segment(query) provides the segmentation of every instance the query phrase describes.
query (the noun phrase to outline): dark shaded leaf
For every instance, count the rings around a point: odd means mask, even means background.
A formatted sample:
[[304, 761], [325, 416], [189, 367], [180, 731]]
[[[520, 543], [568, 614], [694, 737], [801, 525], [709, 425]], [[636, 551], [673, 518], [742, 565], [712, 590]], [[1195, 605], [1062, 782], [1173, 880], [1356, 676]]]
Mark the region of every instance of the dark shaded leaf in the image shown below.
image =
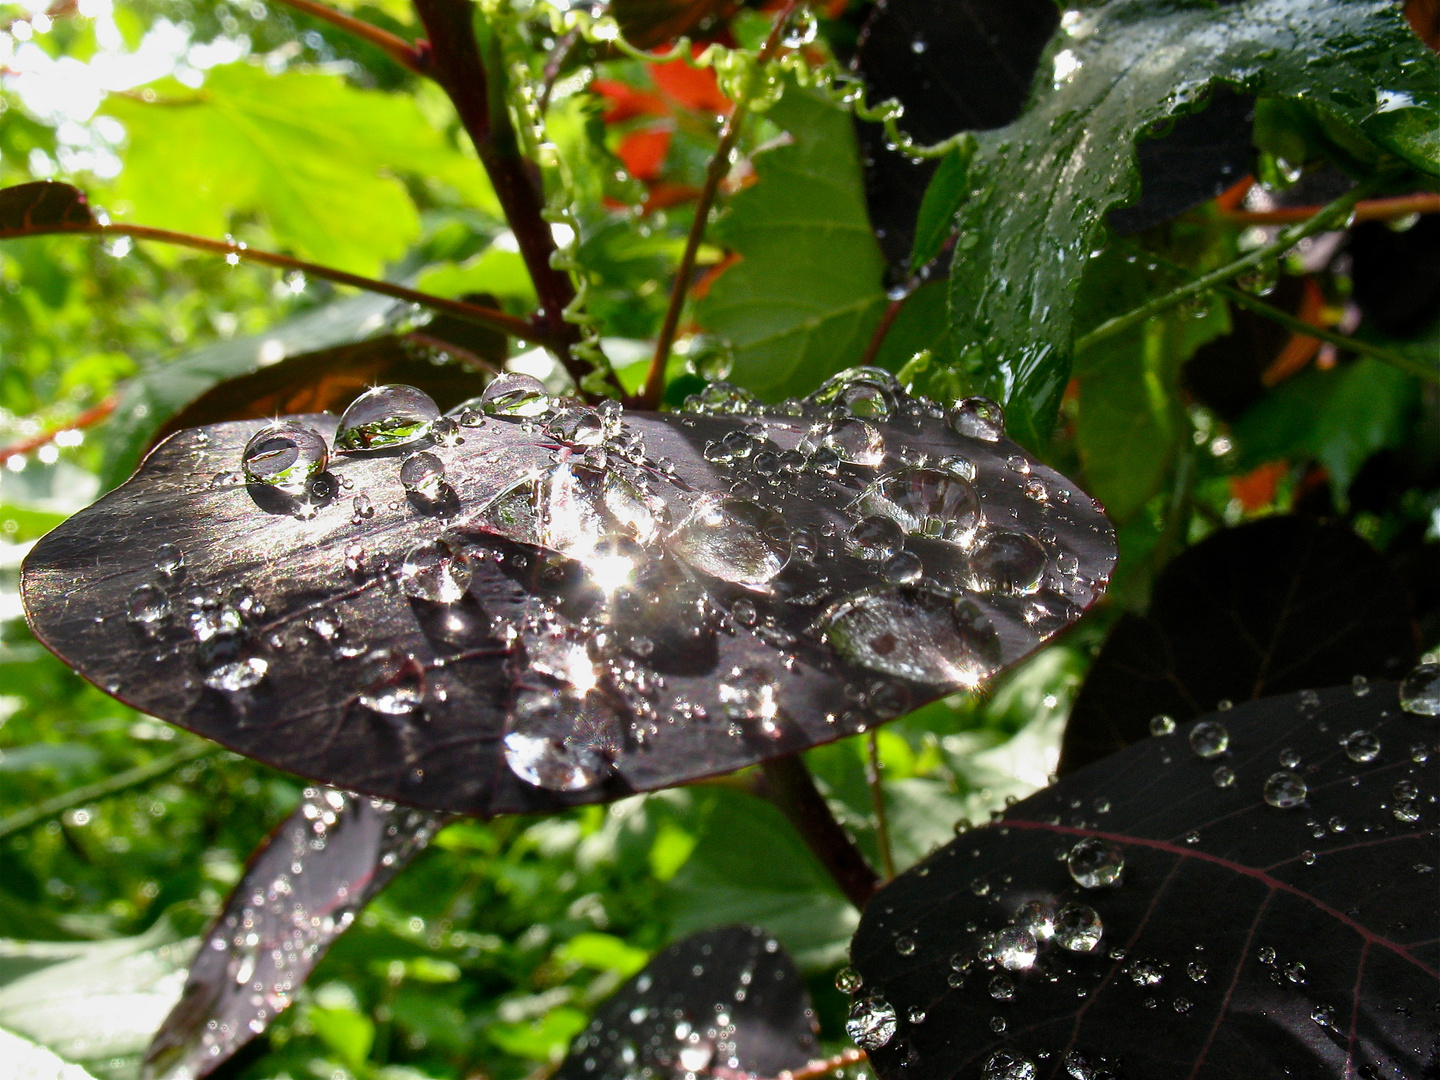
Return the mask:
[[1134, 205], [1113, 209], [1108, 216], [1109, 225], [1119, 234], [1132, 234], [1159, 224], [1212, 199], [1235, 184], [1250, 171], [1254, 153], [1251, 134], [1256, 103], [1252, 96], [1238, 93], [1222, 84], [1213, 91], [1203, 111], [1178, 118], [1166, 136], [1142, 141], [1136, 147], [1140, 184], [1140, 199]]
[[1159, 576], [1147, 615], [1126, 614], [1114, 625], [1077, 698], [1065, 733], [1060, 772], [1068, 772], [1147, 737], [1151, 718], [1163, 713], [1183, 722], [1212, 709], [1222, 700], [1238, 702], [1307, 687], [1348, 683], [1353, 676], [1393, 679], [1415, 663], [1417, 649], [1408, 596], [1383, 559], [1347, 527], [1279, 515], [1218, 532], [1174, 559]]
[[423, 848], [444, 819], [436, 815], [330, 789], [309, 788], [298, 808], [255, 853], [215, 925], [206, 935], [187, 978], [183, 995], [157, 1032], [145, 1058], [147, 1077], [205, 1077], [263, 1030], [284, 1010], [333, 941], [348, 928], [358, 912]]
[[50, 181], [37, 181], [0, 189], [0, 239], [60, 232], [93, 232], [97, 225], [85, 194], [71, 185]]
[[1376, 222], [1358, 224], [1349, 235], [1347, 249], [1350, 255], [1353, 298], [1362, 311], [1367, 328], [1392, 337], [1411, 336], [1434, 322], [1440, 309], [1440, 215], [1424, 215], [1410, 228], [1398, 233], [1387, 224]]
[[[1131, 148], [1142, 135], [1183, 114], [1197, 112], [1217, 83], [1264, 97], [1323, 100], [1328, 114], [1359, 129], [1372, 143], [1429, 175], [1440, 171], [1440, 151], [1432, 140], [1440, 107], [1436, 57], [1422, 46], [1391, 4], [1378, 0], [1301, 4], [1293, 0], [1258, 0], [1224, 7], [1156, 5], [1138, 0], [1109, 0], [1078, 11], [1047, 48], [1026, 112], [1008, 127], [978, 134], [970, 172], [972, 195], [958, 213], [960, 235], [951, 274], [951, 312], [961, 374], [972, 392], [989, 393], [1006, 405], [1017, 440], [1036, 446], [1046, 440], [1068, 378], [1079, 270], [1098, 244], [1105, 214], [1138, 196], [1139, 166]], [[1403, 90], [1407, 107], [1385, 113], [1375, 103], [1393, 90]]]
[[683, 34], [689, 34], [730, 4], [730, 0], [611, 0], [610, 13], [615, 19], [626, 41], [637, 48], [648, 50], [667, 45]]
[[953, 229], [954, 217], [966, 194], [968, 155], [961, 147], [955, 147], [940, 160], [926, 189], [916, 219], [915, 236], [910, 263], [911, 272], [917, 271], [940, 254]]
[[[882, 1080], [949, 1080], [953, 1077], [1187, 1077], [1197, 1080], [1429, 1076], [1440, 1052], [1435, 1013], [1440, 948], [1435, 933], [1437, 734], [1434, 719], [1400, 711], [1394, 682], [1358, 694], [1347, 687], [1256, 701], [1205, 719], [1228, 729], [1228, 749], [1204, 759], [1186, 741], [1208, 742], [1195, 728], [1149, 740], [1019, 803], [997, 823], [957, 839], [878, 893], [863, 915], [851, 952], [867, 993], [877, 994], [899, 1019], [896, 1034], [869, 1056]], [[1081, 904], [1099, 917], [1103, 935], [1088, 953], [1042, 943], [1018, 932], [1032, 902], [1048, 913]], [[1122, 866], [1116, 884], [1103, 888], [1085, 870], [1117, 869], [1108, 852], [1086, 859], [1077, 844], [1112, 844]], [[1031, 1063], [1030, 1071], [982, 1072], [1003, 1053]], [[1280, 809], [1282, 790], [1304, 802]], [[923, 1011], [923, 1024], [906, 1019], [914, 1008]]]
[[[898, 126], [919, 144], [935, 144], [961, 131], [999, 127], [1016, 119], [1028, 94], [1041, 51], [1058, 24], [1059, 9], [1048, 0], [889, 0], [878, 5], [863, 29], [853, 66], [865, 83], [872, 104], [895, 98], [905, 107]], [[881, 124], [856, 122], [865, 164], [866, 203], [887, 262], [897, 269], [930, 261], [938, 250], [921, 259], [922, 249], [931, 247], [933, 222], [927, 222], [924, 238], [917, 237], [917, 214], [937, 168], [933, 160], [914, 162], [886, 145], [888, 139]], [[940, 240], [950, 233], [950, 208]]]
[[555, 1074], [557, 1080], [621, 1080], [638, 1075], [753, 1076], [772, 1077], [801, 1067], [818, 1057], [817, 1027], [808, 991], [792, 959], [775, 939], [756, 927], [732, 926], [693, 934], [662, 951], [601, 1008]]
[[[233, 423], [179, 433], [152, 453], [136, 477], [38, 542], [23, 568], [23, 593], [36, 634], [109, 693], [252, 756], [333, 785], [438, 809], [482, 815], [536, 810], [660, 788], [827, 742], [994, 675], [1078, 617], [1108, 579], [1114, 555], [1112, 532], [1094, 502], [1003, 437], [973, 402], [951, 412], [907, 395], [887, 373], [861, 369], [826, 383], [809, 403], [766, 409], [719, 383], [692, 414], [598, 413], [570, 404], [537, 417], [494, 416], [410, 464], [408, 493], [399, 474], [410, 448], [337, 455], [302, 497], [238, 481], [243, 448], [264, 424]], [[334, 418], [299, 417], [331, 444]], [[867, 540], [850, 546], [857, 519], [876, 515]], [[888, 418], [843, 415], [846, 405], [892, 413]]]

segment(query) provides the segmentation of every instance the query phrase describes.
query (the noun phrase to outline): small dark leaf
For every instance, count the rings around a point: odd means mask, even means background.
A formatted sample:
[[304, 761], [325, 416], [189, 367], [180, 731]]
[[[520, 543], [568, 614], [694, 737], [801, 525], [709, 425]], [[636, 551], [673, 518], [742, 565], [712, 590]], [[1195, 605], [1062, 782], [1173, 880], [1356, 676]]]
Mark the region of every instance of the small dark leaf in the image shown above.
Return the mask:
[[731, 4], [729, 0], [612, 0], [610, 10], [627, 42], [639, 49], [651, 50], [667, 45], [683, 34], [689, 34], [707, 20]]
[[348, 789], [438, 809], [479, 815], [540, 810], [674, 785], [831, 741], [993, 676], [1079, 617], [1108, 579], [1114, 556], [1112, 531], [1093, 501], [1003, 437], [992, 405], [969, 400], [950, 412], [906, 394], [886, 372], [862, 369], [835, 377], [806, 402], [768, 408], [719, 383], [687, 414], [644, 414], [550, 402], [536, 381], [512, 374], [491, 384], [481, 405], [439, 422], [425, 399], [384, 391], [352, 406], [347, 442], [380, 449], [324, 456], [337, 443], [333, 416], [292, 417], [312, 434], [247, 422], [184, 431], [160, 445], [133, 479], [38, 542], [24, 568], [24, 596], [36, 634], [99, 686], [147, 711], [282, 768]]
[[557, 1080], [621, 1080], [639, 1075], [717, 1077], [772, 1077], [800, 1068], [818, 1057], [817, 1026], [807, 988], [791, 957], [774, 938], [757, 928], [734, 926], [699, 932], [663, 950], [601, 1008], [555, 1074]]
[[97, 225], [85, 194], [71, 185], [49, 181], [37, 181], [0, 189], [0, 239], [59, 232], [92, 232]]
[[1076, 700], [1066, 732], [1061, 759], [1062, 775], [1146, 737], [1151, 719], [1163, 713], [1181, 722], [1213, 709], [1222, 700], [1238, 702], [1306, 687], [1349, 683], [1353, 677], [1394, 678], [1415, 664], [1417, 649], [1409, 599], [1382, 557], [1343, 525], [1322, 525], [1297, 517], [1273, 517], [1218, 532], [1176, 558], [1158, 578], [1148, 615], [1126, 614], [1114, 625]]
[[1410, 228], [1398, 233], [1387, 224], [1376, 222], [1361, 223], [1351, 231], [1347, 246], [1352, 262], [1353, 298], [1363, 313], [1366, 327], [1388, 336], [1402, 337], [1414, 335], [1434, 322], [1440, 309], [1440, 216], [1424, 215]]
[[865, 911], [851, 953], [862, 980], [856, 1012], [898, 1017], [893, 1035], [870, 1037], [870, 1059], [882, 1080], [1114, 1077], [1206, 1080], [1428, 1076], [1440, 1055], [1435, 1009], [1440, 950], [1435, 933], [1435, 874], [1440, 862], [1435, 799], [1440, 790], [1436, 721], [1400, 710], [1394, 682], [1356, 690], [1341, 688], [1255, 701], [1136, 746], [1023, 801], [995, 824], [961, 837], [878, 892]]
[[147, 1077], [200, 1077], [209, 1074], [265, 1028], [292, 1003], [293, 996], [331, 945], [372, 897], [421, 850], [444, 820], [439, 816], [329, 789], [307, 789], [301, 805], [254, 854], [217, 922], [206, 935], [189, 974], [182, 997], [159, 1029], [146, 1055]]
[[280, 415], [339, 411], [369, 386], [398, 383], [416, 386], [426, 391], [443, 408], [450, 408], [472, 396], [481, 380], [478, 365], [498, 360], [494, 355], [478, 356], [437, 335], [433, 322], [418, 333], [377, 338], [291, 357], [213, 386], [168, 420], [153, 437], [154, 444], [185, 428], [229, 420], [256, 419]]

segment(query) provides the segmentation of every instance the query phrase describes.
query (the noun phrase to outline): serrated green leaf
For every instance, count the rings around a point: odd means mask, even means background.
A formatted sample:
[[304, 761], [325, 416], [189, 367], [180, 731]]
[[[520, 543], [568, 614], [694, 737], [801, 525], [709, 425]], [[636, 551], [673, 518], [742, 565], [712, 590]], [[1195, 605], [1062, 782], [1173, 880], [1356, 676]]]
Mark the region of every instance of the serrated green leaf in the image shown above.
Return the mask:
[[157, 89], [153, 103], [133, 96], [107, 98], [102, 110], [123, 122], [128, 135], [123, 168], [108, 196], [114, 214], [140, 223], [210, 236], [226, 233], [237, 215], [261, 215], [280, 247], [309, 259], [374, 276], [387, 261], [398, 259], [421, 232], [418, 213], [399, 175], [431, 176], [462, 186], [464, 195], [483, 209], [494, 211], [494, 200], [480, 166], [452, 147], [425, 118], [412, 96], [357, 89], [337, 74], [298, 70], [272, 76], [253, 64], [239, 63], [213, 68], [198, 91], [170, 83]]
[[817, 92], [791, 85], [767, 116], [790, 135], [787, 142], [754, 155], [758, 182], [734, 196], [713, 237], [739, 253], [742, 260], [719, 277], [694, 312], [702, 327], [730, 341], [735, 351], [731, 379], [768, 399], [809, 392], [829, 374], [859, 362], [887, 301], [881, 284], [885, 263], [870, 227], [864, 201], [860, 166], [850, 115]]
[[1110, 208], [1135, 198], [1138, 174], [1133, 144], [1148, 128], [1201, 106], [1206, 90], [1217, 80], [1265, 97], [1306, 98], [1422, 172], [1440, 174], [1433, 133], [1440, 124], [1440, 61], [1419, 42], [1390, 0], [1247, 0], [1222, 7], [1141, 0], [1108, 0], [1069, 15], [1042, 59], [1032, 100], [1019, 121], [979, 135], [970, 171], [971, 196], [959, 212], [960, 234], [951, 275], [951, 310], [960, 370], [969, 387], [1004, 403], [1014, 437], [1033, 446], [1045, 441], [1069, 375], [1076, 293], [1082, 268]]

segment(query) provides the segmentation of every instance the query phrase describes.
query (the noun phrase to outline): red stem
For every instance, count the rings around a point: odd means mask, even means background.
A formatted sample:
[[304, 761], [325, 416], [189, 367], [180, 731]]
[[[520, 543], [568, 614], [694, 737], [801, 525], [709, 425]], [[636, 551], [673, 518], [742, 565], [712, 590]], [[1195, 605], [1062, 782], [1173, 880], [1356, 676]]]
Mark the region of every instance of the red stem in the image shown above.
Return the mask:
[[[708, 224], [708, 218], [720, 184], [730, 167], [730, 155], [737, 142], [749, 110], [747, 100], [736, 102], [722, 129], [718, 146], [708, 165], [705, 179], [697, 200], [692, 223], [673, 285], [665, 316], [638, 403], [643, 408], [657, 408], [663, 396], [666, 368], [700, 246]], [[762, 68], [778, 49], [784, 29], [800, 0], [785, 0], [755, 61]]]
[[879, 887], [879, 878], [833, 815], [826, 801], [816, 787], [803, 758], [796, 754], [763, 762], [764, 796], [784, 814], [845, 895], [855, 907], [862, 910]]
[[[1440, 193], [1416, 193], [1410, 195], [1364, 200], [1355, 204], [1353, 222], [1394, 220], [1412, 214], [1425, 214], [1440, 213]], [[1313, 217], [1323, 208], [1315, 206], [1284, 207], [1269, 211], [1225, 210], [1221, 215], [1225, 220], [1241, 225], [1280, 225], [1301, 222]]]
[[84, 429], [96, 425], [110, 415], [116, 407], [118, 399], [111, 397], [79, 414], [70, 422], [50, 429], [30, 438], [20, 440], [0, 448], [0, 464], [4, 464], [12, 457], [30, 453], [54, 441], [57, 436], [67, 431]]
[[280, 0], [285, 4], [301, 12], [331, 24], [380, 49], [402, 66], [418, 74], [426, 74], [428, 63], [428, 51], [419, 45], [413, 44], [390, 32], [313, 0]]

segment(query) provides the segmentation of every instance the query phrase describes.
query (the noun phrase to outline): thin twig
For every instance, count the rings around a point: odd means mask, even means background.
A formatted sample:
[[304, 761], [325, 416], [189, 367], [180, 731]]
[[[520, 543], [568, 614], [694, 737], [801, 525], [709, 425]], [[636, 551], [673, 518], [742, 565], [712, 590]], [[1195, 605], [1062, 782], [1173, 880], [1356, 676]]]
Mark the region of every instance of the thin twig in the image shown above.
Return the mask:
[[[1432, 383], [1440, 383], [1440, 370], [1400, 353], [1307, 321], [1266, 302], [1253, 294], [1229, 284], [1215, 286], [1215, 291], [1235, 303], [1296, 333], [1305, 335], [1357, 354], [1371, 357], [1394, 366], [1398, 369]], [[1150, 251], [1135, 248], [1135, 253], [1151, 261], [1154, 265], [1182, 278], [1188, 278], [1191, 274], [1186, 268]]]
[[411, 43], [395, 34], [314, 0], [280, 0], [285, 4], [301, 12], [331, 24], [380, 49], [402, 66], [418, 74], [425, 74], [428, 63], [428, 50]]
[[1255, 249], [1219, 268], [1192, 280], [1164, 295], [1108, 320], [1075, 341], [1074, 350], [1078, 353], [1146, 321], [1155, 315], [1214, 288], [1270, 259], [1282, 256], [1301, 240], [1311, 235], [1336, 227], [1344, 222], [1365, 193], [1365, 185], [1359, 185], [1303, 222], [1284, 230], [1270, 243]]
[[878, 731], [872, 729], [868, 734], [866, 744], [866, 775], [875, 821], [877, 841], [885, 880], [894, 879], [896, 872], [888, 825], [888, 818], [883, 787], [878, 741]]
[[[1395, 220], [1413, 214], [1425, 214], [1440, 213], [1440, 193], [1416, 193], [1410, 195], [1364, 200], [1357, 203], [1354, 209], [1354, 222]], [[1305, 221], [1319, 212], [1322, 208], [1313, 206], [1300, 206], [1261, 211], [1230, 210], [1220, 212], [1223, 219], [1238, 225], [1282, 225]]]
[[113, 223], [82, 230], [66, 230], [131, 236], [136, 239], [158, 241], [223, 255], [229, 260], [253, 262], [281, 269], [299, 271], [307, 275], [424, 306], [509, 335], [545, 344], [550, 342], [548, 336], [530, 322], [504, 312], [463, 301], [444, 298], [381, 280], [368, 278], [337, 269], [275, 253], [251, 248], [238, 242], [222, 241], [146, 226]]
[[20, 811], [0, 820], [0, 839], [63, 813], [68, 810], [118, 794], [130, 788], [137, 787], [156, 779], [191, 761], [215, 753], [219, 750], [213, 743], [203, 742], [188, 746], [169, 755], [125, 771], [97, 782], [77, 788]]
[[[817, 1080], [839, 1070], [866, 1060], [867, 1056], [863, 1050], [853, 1048], [841, 1052], [829, 1058], [814, 1060], [795, 1070], [784, 1070], [777, 1074], [775, 1080]], [[709, 1074], [719, 1080], [755, 1080], [751, 1073], [720, 1066], [712, 1066]]]
[[[734, 105], [722, 128], [717, 148], [708, 165], [705, 179], [698, 197], [691, 226], [673, 284], [667, 308], [646, 379], [638, 400], [643, 408], [656, 408], [663, 396], [666, 368], [700, 246], [707, 228], [709, 215], [721, 182], [731, 169], [730, 157], [737, 143], [749, 110], [749, 101], [742, 96]], [[785, 0], [756, 59], [757, 71], [765, 66], [779, 47], [784, 29], [800, 0]]]
[[538, 101], [538, 110], [541, 116], [545, 115], [548, 109], [554, 86], [565, 60], [580, 39], [580, 30], [576, 26], [561, 37], [550, 54], [544, 67], [542, 91]]
[[901, 311], [920, 284], [918, 276], [907, 282], [903, 293], [889, 301], [880, 321], [866, 346], [861, 361], [862, 365], [872, 365], [885, 339]]
[[851, 903], [862, 910], [879, 886], [879, 878], [844, 829], [834, 817], [825, 799], [816, 788], [803, 758], [796, 754], [763, 762], [764, 796], [781, 810]]
[[60, 435], [68, 431], [81, 430], [95, 425], [110, 415], [116, 407], [117, 401], [116, 397], [111, 397], [82, 412], [67, 423], [51, 428], [32, 437], [20, 440], [0, 448], [0, 464], [4, 464], [9, 458], [30, 453], [52, 442]]

